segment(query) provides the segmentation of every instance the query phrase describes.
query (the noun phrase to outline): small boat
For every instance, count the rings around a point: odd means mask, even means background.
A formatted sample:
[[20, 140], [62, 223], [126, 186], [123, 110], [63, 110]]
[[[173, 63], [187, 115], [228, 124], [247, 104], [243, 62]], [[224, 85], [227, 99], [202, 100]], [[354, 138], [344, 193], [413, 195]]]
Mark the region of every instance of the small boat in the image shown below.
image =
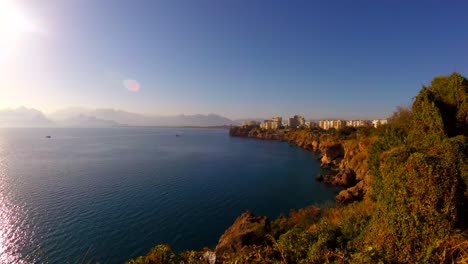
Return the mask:
[[51, 137], [52, 136], [48, 135], [45, 137], [50, 139]]
[[180, 137], [180, 135], [178, 134], [176, 134], [176, 137]]

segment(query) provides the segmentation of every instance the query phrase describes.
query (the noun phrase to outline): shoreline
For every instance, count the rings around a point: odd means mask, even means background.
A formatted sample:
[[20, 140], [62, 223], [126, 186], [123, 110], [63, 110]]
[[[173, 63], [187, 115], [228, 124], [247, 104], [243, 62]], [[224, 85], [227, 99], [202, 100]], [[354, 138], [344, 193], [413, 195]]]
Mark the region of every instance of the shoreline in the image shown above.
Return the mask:
[[[254, 127], [249, 127], [245, 128], [239, 127], [230, 127], [229, 136], [234, 137], [250, 138], [264, 140], [270, 140], [286, 142], [291, 145], [297, 146], [313, 153], [321, 163], [322, 173], [314, 175], [315, 180], [331, 186], [346, 187], [334, 198], [338, 205], [345, 205], [357, 201], [363, 200], [367, 190], [369, 175], [367, 175], [367, 165], [363, 169], [361, 164], [351, 163], [355, 157], [363, 154], [363, 147], [359, 146], [359, 142], [331, 139], [326, 134], [303, 129], [294, 129], [274, 131], [260, 130]], [[358, 157], [362, 160], [364, 158]]]

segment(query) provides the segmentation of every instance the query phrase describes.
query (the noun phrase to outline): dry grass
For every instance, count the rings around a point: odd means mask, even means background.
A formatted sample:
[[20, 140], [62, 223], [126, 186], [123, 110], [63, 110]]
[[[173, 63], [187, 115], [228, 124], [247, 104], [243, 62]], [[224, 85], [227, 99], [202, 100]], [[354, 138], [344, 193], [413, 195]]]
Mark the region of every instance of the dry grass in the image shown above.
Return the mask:
[[333, 225], [337, 225], [341, 224], [343, 220], [348, 219], [351, 214], [358, 217], [362, 215], [369, 215], [374, 211], [375, 207], [375, 203], [370, 200], [365, 200], [358, 203], [354, 203], [344, 207], [331, 208], [327, 210], [323, 213], [323, 219], [326, 219], [329, 223]]
[[440, 244], [436, 250], [436, 255], [437, 253], [436, 259], [441, 263], [468, 264], [468, 230], [460, 234], [454, 235], [450, 237], [446, 240]]

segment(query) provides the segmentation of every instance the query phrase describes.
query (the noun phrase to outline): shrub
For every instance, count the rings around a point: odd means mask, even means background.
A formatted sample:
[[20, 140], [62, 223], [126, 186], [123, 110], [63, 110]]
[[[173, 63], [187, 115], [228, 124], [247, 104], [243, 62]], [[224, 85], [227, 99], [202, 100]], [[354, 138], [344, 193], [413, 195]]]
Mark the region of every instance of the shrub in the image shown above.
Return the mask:
[[[437, 242], [448, 238], [455, 228], [464, 220], [466, 209], [466, 197], [462, 194], [466, 191], [466, 186], [462, 179], [466, 173], [466, 157], [460, 149], [464, 147], [464, 140], [450, 138], [454, 121], [451, 113], [446, 113], [442, 107], [446, 104], [453, 105], [450, 101], [443, 102], [445, 97], [440, 94], [451, 94], [450, 92], [424, 87], [416, 98], [413, 104], [411, 127], [406, 138], [397, 128], [385, 127], [383, 139], [375, 143], [371, 148], [370, 168], [375, 176], [373, 184], [374, 198], [377, 202], [377, 209], [371, 222], [371, 226], [369, 235], [370, 239], [377, 247], [390, 261], [403, 262], [414, 262], [429, 261], [431, 249], [437, 247]], [[377, 232], [386, 240], [377, 237]]]
[[127, 261], [127, 264], [173, 264], [178, 263], [177, 261], [177, 257], [170, 246], [163, 244], [156, 246], [150, 250], [150, 251], [147, 255], [138, 257], [137, 259]]
[[281, 253], [282, 260], [288, 263], [299, 263], [306, 258], [310, 248], [314, 245], [317, 239], [315, 234], [307, 230], [302, 229], [297, 227], [290, 230], [286, 233], [280, 236], [278, 243], [275, 245], [277, 250]]

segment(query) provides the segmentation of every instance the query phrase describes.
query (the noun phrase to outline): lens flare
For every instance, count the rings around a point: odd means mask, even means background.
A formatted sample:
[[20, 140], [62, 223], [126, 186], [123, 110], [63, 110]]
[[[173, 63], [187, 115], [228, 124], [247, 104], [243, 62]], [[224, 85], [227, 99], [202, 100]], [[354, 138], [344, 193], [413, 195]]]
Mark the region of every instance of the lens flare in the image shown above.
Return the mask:
[[139, 82], [133, 79], [128, 79], [124, 81], [124, 85], [127, 90], [131, 92], [138, 92], [140, 90], [141, 86]]

